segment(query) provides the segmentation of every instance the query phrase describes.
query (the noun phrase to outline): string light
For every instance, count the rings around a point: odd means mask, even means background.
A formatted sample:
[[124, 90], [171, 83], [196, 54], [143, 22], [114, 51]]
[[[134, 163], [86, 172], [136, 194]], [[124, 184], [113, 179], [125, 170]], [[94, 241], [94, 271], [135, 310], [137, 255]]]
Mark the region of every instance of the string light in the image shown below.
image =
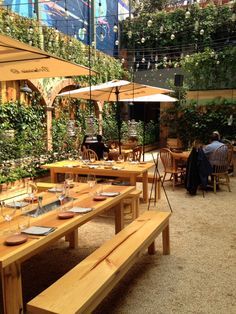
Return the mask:
[[115, 22], [113, 29], [113, 30], [116, 34], [118, 31], [118, 27]]
[[148, 20], [147, 25], [149, 27], [151, 27], [153, 23], [152, 20]]

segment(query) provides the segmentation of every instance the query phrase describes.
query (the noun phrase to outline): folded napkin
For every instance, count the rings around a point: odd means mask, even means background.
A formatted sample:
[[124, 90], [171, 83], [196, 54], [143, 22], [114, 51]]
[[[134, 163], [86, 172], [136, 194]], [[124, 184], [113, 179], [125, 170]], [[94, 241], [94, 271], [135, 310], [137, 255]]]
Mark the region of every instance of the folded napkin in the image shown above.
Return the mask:
[[93, 208], [79, 207], [74, 207], [68, 211], [71, 211], [69, 212], [80, 213], [85, 213], [89, 212], [93, 210]]
[[57, 228], [53, 227], [37, 226], [32, 226], [26, 229], [22, 230], [22, 233], [34, 235], [46, 235], [52, 232]]
[[7, 207], [11, 207], [14, 208], [12, 207], [21, 208], [25, 206], [29, 205], [29, 204], [28, 202], [20, 201], [14, 201], [16, 202], [11, 202], [6, 204]]
[[99, 194], [101, 195], [99, 196], [112, 197], [117, 196], [121, 193], [119, 192], [103, 192]]

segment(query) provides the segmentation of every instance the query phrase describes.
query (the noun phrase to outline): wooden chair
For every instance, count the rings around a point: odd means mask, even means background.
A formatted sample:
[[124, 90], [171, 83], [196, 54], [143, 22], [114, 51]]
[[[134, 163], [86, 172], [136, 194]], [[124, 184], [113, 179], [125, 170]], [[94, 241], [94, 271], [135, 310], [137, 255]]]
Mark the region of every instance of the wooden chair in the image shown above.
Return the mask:
[[174, 159], [170, 150], [171, 149], [166, 148], [162, 148], [161, 150], [160, 148], [160, 158], [162, 162], [164, 169], [163, 184], [165, 180], [167, 174], [170, 174], [170, 181], [172, 178], [173, 182], [173, 191], [179, 176], [181, 180], [181, 182], [185, 171], [185, 170], [181, 168], [178, 168], [175, 164]]
[[82, 159], [85, 160], [90, 160], [95, 159], [96, 162], [98, 160], [98, 156], [97, 156], [96, 152], [90, 149], [87, 149], [83, 151], [82, 155]]
[[[214, 193], [216, 193], [216, 186], [221, 184], [223, 185], [227, 185], [228, 187], [229, 192], [231, 191], [230, 186], [230, 181], [228, 172], [229, 166], [229, 159], [230, 159], [227, 145], [223, 145], [216, 149], [213, 154], [212, 156], [213, 166], [213, 171], [212, 175], [213, 179], [213, 183]], [[224, 180], [226, 181], [221, 181]]]
[[226, 139], [223, 139], [222, 143], [223, 142], [226, 146], [227, 144], [228, 152], [227, 156], [228, 160], [228, 173], [232, 173], [233, 171], [233, 153], [234, 149], [233, 145], [231, 141]]
[[135, 161], [139, 161], [139, 162], [141, 161], [142, 151], [142, 147], [140, 146], [138, 146], [134, 148], [133, 151], [133, 160]]

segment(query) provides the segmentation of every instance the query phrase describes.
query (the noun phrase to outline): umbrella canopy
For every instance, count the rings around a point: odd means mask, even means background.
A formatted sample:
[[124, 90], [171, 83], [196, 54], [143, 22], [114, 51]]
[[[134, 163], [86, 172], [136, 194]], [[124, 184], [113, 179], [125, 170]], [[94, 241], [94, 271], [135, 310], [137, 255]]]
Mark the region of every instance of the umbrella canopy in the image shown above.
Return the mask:
[[89, 87], [82, 88], [71, 91], [61, 93], [57, 96], [68, 96], [74, 98], [78, 98], [95, 100], [100, 101], [98, 100], [107, 101], [119, 101], [124, 99], [128, 99], [155, 94], [159, 94], [171, 92], [172, 91], [167, 89], [156, 87], [150, 86], [142, 84], [131, 82], [124, 80], [114, 80], [105, 83]]
[[1, 69], [0, 76], [0, 81], [2, 81], [32, 79], [56, 77], [70, 76], [91, 75], [97, 74], [95, 72], [84, 66], [70, 62], [60, 58], [47, 53], [39, 49], [26, 44], [7, 36], [0, 35], [0, 65]]
[[161, 94], [156, 94], [152, 95], [140, 97], [128, 99], [121, 100], [123, 101], [142, 102], [175, 102], [179, 100], [177, 99], [167, 95]]

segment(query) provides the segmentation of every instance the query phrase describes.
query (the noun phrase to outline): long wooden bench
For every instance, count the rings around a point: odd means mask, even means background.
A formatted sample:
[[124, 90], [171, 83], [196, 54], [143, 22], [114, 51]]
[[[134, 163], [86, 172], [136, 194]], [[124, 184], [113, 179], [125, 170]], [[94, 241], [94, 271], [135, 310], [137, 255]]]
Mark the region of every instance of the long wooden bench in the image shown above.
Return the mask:
[[146, 211], [140, 216], [110, 240], [105, 243], [57, 281], [33, 299], [27, 305], [27, 309], [29, 313], [46, 314], [58, 314], [91, 313], [113, 288], [122, 278], [137, 260], [142, 252], [148, 247], [149, 254], [155, 254], [155, 248], [154, 242], [157, 236], [162, 232], [163, 248], [163, 254], [170, 254], [169, 235], [169, 222], [170, 212]]

